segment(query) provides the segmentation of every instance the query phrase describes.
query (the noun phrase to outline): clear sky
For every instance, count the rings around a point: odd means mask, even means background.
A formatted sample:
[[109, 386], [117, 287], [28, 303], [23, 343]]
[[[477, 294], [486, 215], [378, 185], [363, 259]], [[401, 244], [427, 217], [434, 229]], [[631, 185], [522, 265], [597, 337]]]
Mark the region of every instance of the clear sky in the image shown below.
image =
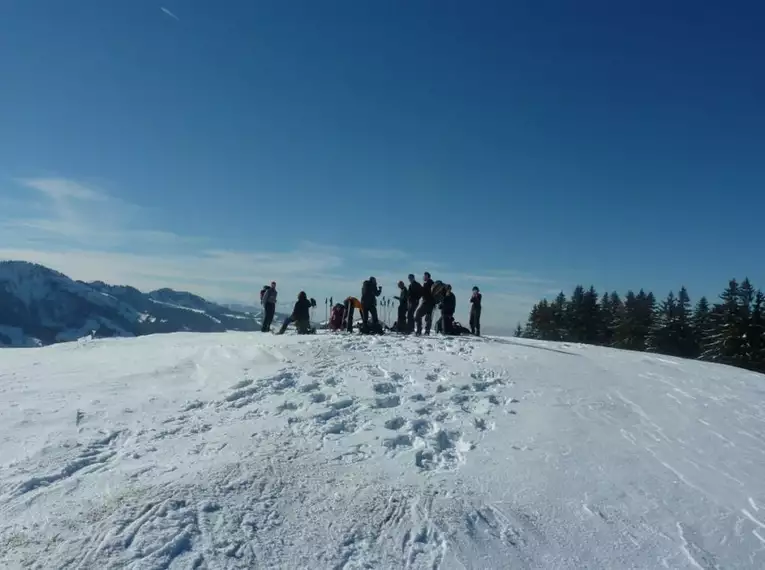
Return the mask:
[[685, 283], [693, 296], [718, 294], [729, 278], [748, 276], [765, 288], [765, 72], [765, 4], [761, 2], [465, 1], [452, 0], [330, 1], [88, 0], [6, 0], [0, 4], [0, 257], [38, 261], [78, 278], [130, 284], [146, 289], [169, 285], [223, 300], [254, 300], [261, 285], [276, 278], [285, 299], [303, 289], [319, 299], [359, 294], [362, 279], [374, 274], [391, 294], [397, 279], [426, 270], [456, 287], [459, 319], [466, 321], [468, 290], [477, 283], [485, 294], [485, 325], [514, 327], [538, 298], [581, 283], [603, 289], [651, 288], [659, 297]]

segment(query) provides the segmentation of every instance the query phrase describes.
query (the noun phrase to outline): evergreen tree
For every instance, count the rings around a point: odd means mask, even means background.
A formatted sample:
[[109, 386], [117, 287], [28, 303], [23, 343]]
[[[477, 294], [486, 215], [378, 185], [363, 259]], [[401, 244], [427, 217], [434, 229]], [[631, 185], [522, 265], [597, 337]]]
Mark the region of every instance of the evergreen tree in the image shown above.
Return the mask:
[[673, 336], [673, 325], [678, 306], [678, 302], [671, 290], [666, 299], [655, 310], [648, 336], [646, 340], [646, 349], [653, 352], [671, 355], [676, 355], [678, 350], [676, 344], [676, 340]]
[[613, 346], [616, 338], [616, 331], [622, 308], [622, 303], [618, 293], [613, 292], [610, 294], [604, 292], [600, 304], [600, 315], [599, 319], [600, 329], [599, 339], [598, 343], [605, 346]]
[[538, 319], [539, 309], [539, 303], [533, 305], [526, 323], [523, 334], [524, 337], [533, 339], [537, 338], [538, 331], [537, 333], [536, 323]]
[[563, 340], [567, 338], [568, 326], [566, 320], [566, 297], [564, 293], [560, 292], [553, 303], [552, 308], [552, 317], [555, 329], [555, 338], [550, 340]]
[[565, 340], [573, 342], [584, 342], [585, 333], [584, 328], [584, 320], [583, 316], [584, 310], [584, 289], [582, 285], [577, 285], [566, 305], [565, 316], [565, 321], [567, 325], [567, 334]]
[[694, 358], [697, 354], [697, 350], [693, 328], [693, 318], [691, 306], [691, 300], [686, 288], [682, 286], [678, 294], [677, 303], [676, 319], [673, 329], [673, 333], [678, 351], [678, 356], [686, 358]]
[[702, 297], [695, 306], [692, 318], [692, 326], [694, 341], [694, 357], [700, 357], [706, 353], [710, 340], [710, 338], [714, 331], [714, 326], [713, 319], [709, 303], [706, 297]]
[[614, 346], [623, 349], [635, 349], [634, 334], [637, 300], [634, 293], [631, 289], [626, 295], [623, 303], [619, 311], [615, 332]]
[[749, 356], [749, 369], [765, 373], [765, 295], [762, 291], [758, 290], [755, 295], [752, 310], [752, 314], [746, 336], [747, 352]]
[[586, 290], [578, 284], [569, 299], [561, 292], [552, 303], [545, 299], [533, 306], [525, 327], [518, 326], [515, 332], [516, 336], [549, 340], [567, 340], [573, 342], [599, 344], [637, 351], [648, 350], [653, 352], [689, 358], [698, 358], [751, 369], [765, 373], [765, 293], [754, 288], [747, 278], [740, 284], [733, 278], [720, 296], [720, 302], [711, 307], [708, 299], [703, 296], [693, 308], [686, 288], [682, 286], [676, 297], [673, 291], [658, 306], [653, 293], [640, 289], [637, 294], [630, 290], [623, 299], [615, 292], [599, 297], [593, 286]]
[[599, 315], [600, 329], [598, 335], [598, 344], [606, 346], [610, 346], [613, 336], [613, 310], [611, 302], [611, 296], [607, 293], [603, 293], [600, 303], [600, 317]]
[[514, 337], [519, 338], [523, 337], [523, 329], [520, 323], [518, 323], [516, 328], [514, 332]]
[[557, 327], [554, 318], [554, 307], [544, 298], [539, 304], [538, 308], [536, 326], [537, 335], [536, 338], [543, 340], [560, 340], [557, 336]]
[[742, 337], [745, 332], [743, 315], [740, 304], [739, 286], [736, 279], [732, 279], [727, 287], [720, 296], [721, 303], [716, 304], [712, 312], [712, 328], [706, 340], [706, 349], [702, 357], [706, 360], [734, 365], [741, 365], [742, 343]]
[[582, 312], [582, 328], [584, 340], [579, 341], [590, 344], [597, 343], [599, 339], [601, 329], [602, 329], [601, 321], [600, 306], [597, 292], [592, 285], [583, 297]]

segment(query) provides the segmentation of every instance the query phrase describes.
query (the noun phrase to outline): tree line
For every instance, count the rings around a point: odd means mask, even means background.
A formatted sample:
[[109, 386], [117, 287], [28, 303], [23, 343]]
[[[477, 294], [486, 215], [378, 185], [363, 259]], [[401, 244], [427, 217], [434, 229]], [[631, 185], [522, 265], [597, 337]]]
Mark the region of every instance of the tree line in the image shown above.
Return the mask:
[[616, 291], [599, 295], [594, 287], [577, 286], [569, 298], [562, 292], [552, 301], [544, 299], [533, 306], [525, 326], [518, 325], [514, 336], [542, 340], [584, 343], [638, 351], [644, 351], [725, 364], [765, 373], [765, 296], [761, 290], [756, 290], [747, 277], [740, 283], [734, 278], [719, 296], [719, 301], [712, 306], [706, 297], [701, 297], [693, 307], [685, 286], [676, 293], [671, 292], [659, 303], [653, 293], [640, 289], [638, 294], [631, 290], [622, 298]]

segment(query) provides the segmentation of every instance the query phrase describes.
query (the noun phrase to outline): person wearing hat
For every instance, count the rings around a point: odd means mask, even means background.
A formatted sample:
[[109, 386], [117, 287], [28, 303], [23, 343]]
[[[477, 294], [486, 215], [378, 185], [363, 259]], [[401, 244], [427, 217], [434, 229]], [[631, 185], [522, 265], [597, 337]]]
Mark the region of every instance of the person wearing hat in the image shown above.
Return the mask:
[[470, 321], [469, 321], [471, 333], [477, 336], [480, 336], [480, 326], [482, 295], [479, 291], [479, 287], [474, 286], [472, 290], [472, 295], [470, 301], [471, 305], [470, 314]]
[[409, 274], [408, 277], [409, 284], [408, 289], [408, 304], [406, 320], [407, 320], [407, 332], [412, 333], [415, 329], [415, 313], [422, 295], [422, 285], [416, 281], [414, 274]]

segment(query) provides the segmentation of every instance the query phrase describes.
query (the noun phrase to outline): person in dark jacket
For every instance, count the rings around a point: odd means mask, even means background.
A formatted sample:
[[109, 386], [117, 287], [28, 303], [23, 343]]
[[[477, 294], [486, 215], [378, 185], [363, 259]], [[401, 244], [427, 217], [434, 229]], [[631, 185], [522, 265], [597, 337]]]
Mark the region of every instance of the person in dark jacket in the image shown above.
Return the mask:
[[408, 299], [409, 293], [403, 281], [398, 281], [399, 295], [393, 298], [399, 301], [398, 312], [398, 317], [396, 325], [396, 330], [403, 333], [408, 331], [407, 319], [408, 307], [409, 306]]
[[277, 300], [276, 282], [272, 281], [269, 287], [265, 290], [261, 296], [261, 303], [263, 307], [263, 319], [261, 331], [266, 332], [270, 331], [271, 325], [274, 317]]
[[454, 316], [456, 309], [456, 298], [452, 291], [452, 288], [450, 284], [446, 284], [445, 287], [446, 291], [443, 299], [440, 305], [443, 333], [449, 335], [454, 334], [453, 328]]
[[311, 332], [310, 319], [310, 310], [315, 304], [314, 299], [308, 299], [305, 292], [301, 291], [295, 304], [291, 315], [284, 322], [281, 328], [277, 334], [283, 334], [289, 325], [294, 322], [297, 330], [298, 334], [307, 334]]
[[377, 297], [382, 293], [382, 287], [378, 287], [375, 276], [373, 276], [363, 282], [361, 297], [362, 311], [362, 319], [364, 326], [367, 326], [371, 314], [373, 327], [378, 327], [377, 301]]
[[407, 324], [406, 330], [410, 333], [414, 332], [415, 328], [415, 313], [422, 295], [422, 285], [416, 281], [414, 274], [409, 274], [408, 277], [409, 282], [408, 293]]
[[480, 322], [482, 306], [481, 307], [482, 299], [482, 295], [479, 291], [479, 287], [474, 286], [472, 290], [472, 295], [470, 301], [471, 305], [470, 314], [470, 326], [471, 334], [478, 336], [480, 336]]
[[425, 319], [425, 334], [429, 336], [432, 325], [432, 315], [435, 307], [431, 290], [433, 285], [433, 281], [429, 272], [424, 272], [423, 281], [421, 292], [421, 298], [420, 305], [415, 315], [416, 332], [417, 336], [422, 334], [422, 324], [423, 316]]

